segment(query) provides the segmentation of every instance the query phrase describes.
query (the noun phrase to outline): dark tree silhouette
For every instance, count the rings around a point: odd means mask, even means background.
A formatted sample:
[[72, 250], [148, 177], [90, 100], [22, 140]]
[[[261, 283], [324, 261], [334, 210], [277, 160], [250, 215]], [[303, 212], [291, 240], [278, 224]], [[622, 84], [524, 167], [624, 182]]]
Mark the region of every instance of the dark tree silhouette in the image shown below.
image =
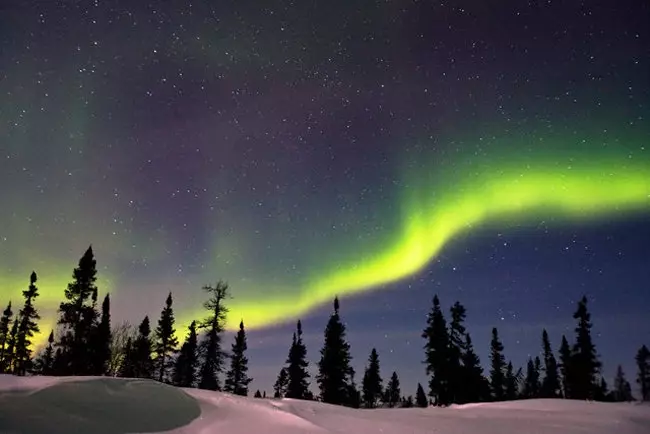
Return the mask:
[[635, 359], [638, 371], [636, 380], [639, 385], [641, 394], [641, 401], [650, 401], [650, 351], [644, 344], [637, 353]]
[[518, 398], [519, 385], [522, 374], [520, 369], [515, 373], [513, 367], [512, 362], [509, 362], [506, 367], [505, 380], [505, 400], [514, 400]]
[[399, 379], [397, 373], [393, 372], [389, 381], [386, 388], [386, 403], [391, 408], [396, 406], [400, 402], [401, 396], [401, 392]]
[[284, 366], [280, 371], [273, 387], [274, 389], [274, 398], [282, 398], [285, 396], [288, 383], [288, 375], [287, 370]]
[[12, 305], [10, 301], [0, 317], [0, 373], [6, 372], [8, 367], [6, 363], [10, 358], [10, 353], [8, 352], [8, 348], [10, 337], [11, 325], [13, 316]]
[[608, 386], [606, 380], [601, 376], [598, 386], [597, 391], [595, 398], [596, 401], [609, 402], [614, 402], [614, 395], [608, 390]]
[[54, 331], [52, 330], [48, 338], [48, 345], [44, 349], [38, 358], [34, 361], [34, 369], [38, 374], [43, 375], [52, 375], [53, 371], [54, 353]]
[[132, 355], [133, 377], [138, 378], [153, 378], [154, 371], [152, 357], [152, 345], [150, 335], [151, 334], [150, 323], [148, 316], [145, 316], [138, 329], [138, 335], [133, 344]]
[[108, 293], [103, 300], [101, 312], [101, 318], [99, 322], [94, 328], [90, 337], [90, 363], [91, 361], [90, 374], [100, 376], [108, 373], [109, 364], [111, 357], [111, 337], [110, 310], [110, 297]]
[[492, 335], [490, 357], [491, 364], [490, 375], [490, 385], [492, 397], [495, 401], [501, 401], [506, 399], [506, 378], [505, 373], [506, 367], [505, 358], [503, 354], [504, 348], [499, 338], [497, 328], [492, 328]]
[[486, 378], [478, 356], [474, 350], [470, 335], [466, 333], [465, 340], [465, 351], [462, 356], [463, 370], [463, 382], [461, 387], [463, 388], [462, 396], [464, 402], [480, 402], [490, 399], [490, 384]]
[[65, 291], [65, 297], [67, 301], [61, 303], [59, 309], [60, 316], [58, 323], [62, 329], [60, 340], [56, 345], [62, 350], [57, 357], [57, 363], [62, 375], [83, 375], [89, 372], [90, 362], [90, 349], [89, 340], [94, 321], [97, 315], [94, 304], [97, 296], [96, 277], [96, 262], [91, 245], [86, 251], [80, 260], [78, 266], [73, 272], [73, 280], [67, 287]]
[[[129, 336], [125, 345], [123, 358], [120, 365], [117, 375], [120, 377], [129, 378], [136, 378], [135, 369], [135, 354], [134, 343], [137, 339], [137, 335], [135, 339]], [[55, 360], [57, 359], [55, 356]]]
[[365, 408], [375, 408], [382, 395], [383, 386], [382, 385], [382, 379], [380, 373], [380, 367], [378, 354], [375, 348], [373, 348], [368, 360], [368, 365], [365, 370], [362, 382], [362, 397]]
[[247, 343], [243, 320], [239, 324], [239, 330], [235, 336], [235, 340], [232, 346], [230, 361], [231, 361], [230, 368], [226, 375], [224, 390], [233, 394], [243, 396], [248, 396], [248, 386], [252, 380], [248, 375], [248, 360], [245, 354], [247, 347]]
[[177, 352], [178, 340], [176, 336], [174, 312], [172, 307], [173, 301], [171, 291], [165, 301], [165, 306], [162, 311], [156, 328], [154, 333], [153, 350], [155, 354], [154, 366], [155, 366], [157, 373], [156, 377], [159, 382], [163, 382], [168, 380], [169, 371], [174, 365], [173, 355]]
[[618, 402], [626, 402], [633, 401], [631, 386], [627, 380], [621, 365], [618, 365], [614, 385], [614, 400]]
[[573, 393], [572, 393], [574, 381], [572, 370], [572, 353], [566, 338], [563, 334], [561, 342], [561, 345], [559, 349], [559, 357], [560, 361], [559, 366], [562, 379], [563, 396], [568, 399], [573, 398]]
[[14, 367], [13, 372], [17, 375], [25, 375], [27, 371], [31, 366], [31, 350], [30, 348], [34, 335], [40, 331], [37, 322], [40, 317], [34, 305], [34, 301], [38, 296], [38, 290], [35, 284], [37, 280], [36, 272], [32, 272], [30, 276], [30, 283], [28, 289], [22, 292], [25, 300], [23, 307], [19, 313], [20, 322], [18, 326], [14, 351]]
[[350, 347], [346, 340], [346, 329], [339, 316], [339, 300], [335, 297], [334, 304], [334, 311], [329, 320], [325, 330], [325, 338], [320, 360], [318, 364], [319, 371], [317, 379], [320, 390], [321, 400], [326, 403], [344, 405], [351, 405], [356, 398], [350, 395], [354, 373], [351, 363]]
[[465, 403], [468, 399], [467, 397], [468, 393], [466, 379], [466, 373], [463, 368], [462, 359], [466, 349], [466, 330], [464, 323], [466, 316], [466, 310], [463, 305], [456, 301], [450, 310], [451, 318], [449, 325], [449, 380], [450, 402], [455, 403]]
[[346, 405], [353, 408], [360, 408], [362, 399], [361, 397], [361, 393], [358, 389], [354, 379], [354, 371], [350, 378], [350, 383], [347, 391], [348, 401]]
[[176, 386], [189, 388], [194, 386], [196, 382], [196, 371], [198, 364], [197, 349], [198, 351], [198, 344], [196, 328], [196, 323], [194, 320], [188, 328], [188, 336], [183, 344], [175, 362], [173, 377], [173, 382]]
[[598, 376], [601, 365], [598, 359], [597, 353], [591, 337], [591, 330], [592, 326], [589, 313], [587, 309], [587, 298], [583, 295], [573, 316], [578, 322], [576, 329], [576, 343], [574, 344], [570, 362], [573, 369], [571, 370], [574, 377], [574, 381], [572, 385], [572, 398], [579, 399], [594, 399], [598, 385]]
[[416, 397], [416, 405], [419, 407], [424, 408], [428, 407], [428, 400], [423, 388], [419, 382], [417, 386]]
[[209, 316], [205, 318], [200, 327], [207, 330], [206, 335], [201, 345], [203, 356], [203, 360], [200, 368], [199, 377], [199, 388], [209, 390], [221, 390], [219, 375], [224, 370], [224, 363], [225, 355], [221, 347], [223, 334], [228, 310], [225, 305], [225, 300], [228, 296], [228, 285], [220, 280], [214, 287], [209, 285], [202, 288], [209, 294], [209, 298], [204, 304], [204, 308], [209, 312]]
[[309, 379], [307, 353], [306, 347], [302, 339], [302, 330], [301, 321], [298, 320], [295, 333], [293, 334], [293, 338], [286, 363], [288, 364], [287, 368], [288, 380], [286, 395], [288, 398], [301, 399], [307, 399], [309, 394]]
[[542, 341], [544, 364], [544, 369], [545, 375], [541, 387], [540, 396], [544, 398], [554, 398], [559, 396], [560, 386], [560, 382], [558, 374], [558, 369], [557, 362], [553, 353], [549, 338], [546, 330], [544, 329], [542, 333]]
[[13, 371], [14, 364], [15, 348], [18, 332], [20, 317], [17, 315], [13, 322], [7, 341], [7, 347], [5, 352], [5, 356], [4, 365], [5, 372], [9, 373]]
[[529, 357], [527, 364], [526, 376], [523, 389], [522, 396], [529, 399], [534, 398], [538, 398], [540, 394], [540, 369], [541, 363], [540, 358], [536, 356], [534, 360]]
[[444, 406], [451, 404], [451, 398], [449, 388], [449, 338], [445, 321], [437, 294], [433, 299], [432, 309], [427, 318], [427, 326], [424, 330], [422, 336], [425, 340], [425, 356], [426, 374], [430, 377], [429, 382], [429, 396], [433, 398], [435, 405]]
[[262, 395], [259, 389], [257, 390], [256, 391], [254, 395], [254, 398], [262, 398]]

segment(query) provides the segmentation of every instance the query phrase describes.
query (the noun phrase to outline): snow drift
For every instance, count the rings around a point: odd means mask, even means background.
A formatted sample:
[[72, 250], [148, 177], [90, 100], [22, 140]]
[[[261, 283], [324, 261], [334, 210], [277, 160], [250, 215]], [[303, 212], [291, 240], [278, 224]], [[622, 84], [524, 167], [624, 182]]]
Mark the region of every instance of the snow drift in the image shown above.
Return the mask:
[[534, 400], [465, 405], [448, 408], [356, 410], [321, 403], [284, 399], [255, 399], [193, 389], [180, 389], [147, 380], [67, 377], [61, 378], [43, 377], [21, 378], [0, 375], [0, 433], [104, 433], [108, 434], [158, 432], [201, 434], [225, 432], [232, 434], [248, 433], [279, 434], [316, 433], [409, 433], [416, 434], [425, 433], [448, 434], [471, 433], [498, 434], [507, 433], [587, 433], [650, 434], [650, 405], [597, 403], [562, 400]]

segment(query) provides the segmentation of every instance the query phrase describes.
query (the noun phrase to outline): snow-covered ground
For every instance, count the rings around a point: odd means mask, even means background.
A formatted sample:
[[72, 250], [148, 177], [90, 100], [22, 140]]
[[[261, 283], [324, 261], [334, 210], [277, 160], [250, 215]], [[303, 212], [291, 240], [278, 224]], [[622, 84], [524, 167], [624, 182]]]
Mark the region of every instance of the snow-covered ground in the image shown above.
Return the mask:
[[0, 433], [59, 433], [88, 432], [97, 433], [160, 432], [196, 434], [219, 433], [239, 434], [352, 433], [427, 433], [446, 434], [473, 433], [492, 434], [525, 433], [650, 434], [650, 405], [597, 403], [559, 400], [534, 400], [455, 406], [450, 408], [358, 410], [305, 401], [244, 398], [221, 393], [189, 389], [178, 389], [151, 381], [89, 378], [49, 378], [45, 377], [19, 378], [0, 375]]

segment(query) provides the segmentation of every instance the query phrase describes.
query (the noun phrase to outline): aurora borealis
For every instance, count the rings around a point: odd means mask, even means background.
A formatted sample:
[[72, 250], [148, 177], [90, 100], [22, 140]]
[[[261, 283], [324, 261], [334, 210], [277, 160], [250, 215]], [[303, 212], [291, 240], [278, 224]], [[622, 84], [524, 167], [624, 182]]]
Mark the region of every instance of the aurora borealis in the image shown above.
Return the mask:
[[[459, 298], [468, 308], [468, 324], [478, 349], [485, 351], [491, 326], [503, 327], [507, 354], [518, 362], [537, 348], [539, 338], [525, 329], [548, 327], [554, 344], [570, 325], [571, 303], [585, 292], [593, 299], [594, 323], [611, 324], [612, 330], [599, 329], [606, 368], [632, 360], [609, 360], [650, 337], [650, 325], [639, 320], [650, 305], [650, 266], [645, 248], [650, 242], [650, 108], [648, 5], [642, 1], [608, 2], [531, 1], [481, 2], [341, 1], [317, 2], [227, 0], [216, 2], [6, 2], [0, 9], [0, 303], [18, 299], [33, 269], [38, 273], [42, 316], [51, 322], [77, 259], [91, 242], [98, 258], [100, 291], [112, 294], [115, 321], [158, 315], [168, 291], [173, 291], [178, 322], [184, 324], [201, 313], [201, 285], [223, 279], [232, 287], [230, 323], [245, 321], [251, 332], [254, 388], [268, 388], [289, 343], [292, 323], [301, 316], [314, 355], [332, 297], [339, 294], [359, 367], [372, 346], [410, 382], [421, 381], [418, 338], [433, 292], [447, 305]], [[627, 342], [612, 324], [639, 327], [639, 342]], [[408, 365], [397, 354], [413, 355]]]

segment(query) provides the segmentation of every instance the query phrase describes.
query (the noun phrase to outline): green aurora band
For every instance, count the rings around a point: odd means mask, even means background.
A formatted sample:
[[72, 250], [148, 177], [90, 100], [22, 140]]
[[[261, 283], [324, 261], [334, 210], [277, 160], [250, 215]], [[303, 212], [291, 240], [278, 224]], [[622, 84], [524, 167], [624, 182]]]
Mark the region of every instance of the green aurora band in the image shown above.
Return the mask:
[[[397, 209], [399, 213], [398, 227], [390, 231], [390, 238], [357, 246], [352, 243], [344, 249], [350, 254], [337, 257], [336, 261], [322, 264], [301, 282], [294, 282], [294, 292], [281, 285], [233, 285], [234, 298], [229, 301], [228, 329], [235, 329], [243, 318], [249, 329], [265, 327], [293, 320], [330, 301], [335, 295], [344, 296], [364, 292], [411, 276], [424, 268], [452, 239], [488, 224], [526, 223], [546, 220], [554, 223], [618, 218], [635, 213], [650, 211], [650, 161], [645, 154], [645, 138], [626, 141], [627, 146], [602, 147], [593, 151], [577, 148], [574, 141], [557, 141], [552, 149], [548, 146], [520, 152], [516, 155], [503, 150], [518, 149], [514, 143], [501, 143], [501, 152], [454, 157], [455, 164], [434, 163], [419, 155], [402, 165]], [[42, 317], [41, 332], [34, 342], [41, 343], [55, 324], [56, 308], [70, 279], [73, 261], [62, 267], [49, 266], [37, 268], [41, 298], [36, 301]], [[27, 286], [29, 274], [17, 275], [5, 272], [0, 274], [0, 289], [14, 299], [14, 312], [19, 308], [21, 290]], [[197, 301], [193, 308], [177, 309], [177, 330], [181, 340], [185, 334], [185, 326], [195, 319], [205, 317], [205, 312]], [[98, 285], [102, 294], [116, 287], [115, 276], [100, 269]], [[118, 291], [116, 297], [129, 296]]]
[[[594, 150], [578, 149], [572, 141], [558, 140], [550, 150], [547, 144], [542, 151], [528, 150], [516, 154], [504, 152], [498, 154], [499, 159], [472, 156], [459, 163], [445, 167], [424, 163], [405, 164], [401, 200], [401, 223], [392, 242], [380, 249], [342, 260], [307, 280], [298, 294], [261, 291], [249, 299], [234, 298], [230, 303], [229, 328], [235, 328], [242, 317], [250, 328], [268, 326], [301, 316], [335, 297], [359, 293], [406, 278], [423, 269], [454, 237], [485, 224], [549, 220], [553, 222], [586, 221], [621, 216], [650, 210], [650, 165], [642, 142], [631, 139], [627, 146], [602, 147]], [[519, 149], [514, 142], [504, 149]], [[359, 252], [352, 244], [348, 250]]]

